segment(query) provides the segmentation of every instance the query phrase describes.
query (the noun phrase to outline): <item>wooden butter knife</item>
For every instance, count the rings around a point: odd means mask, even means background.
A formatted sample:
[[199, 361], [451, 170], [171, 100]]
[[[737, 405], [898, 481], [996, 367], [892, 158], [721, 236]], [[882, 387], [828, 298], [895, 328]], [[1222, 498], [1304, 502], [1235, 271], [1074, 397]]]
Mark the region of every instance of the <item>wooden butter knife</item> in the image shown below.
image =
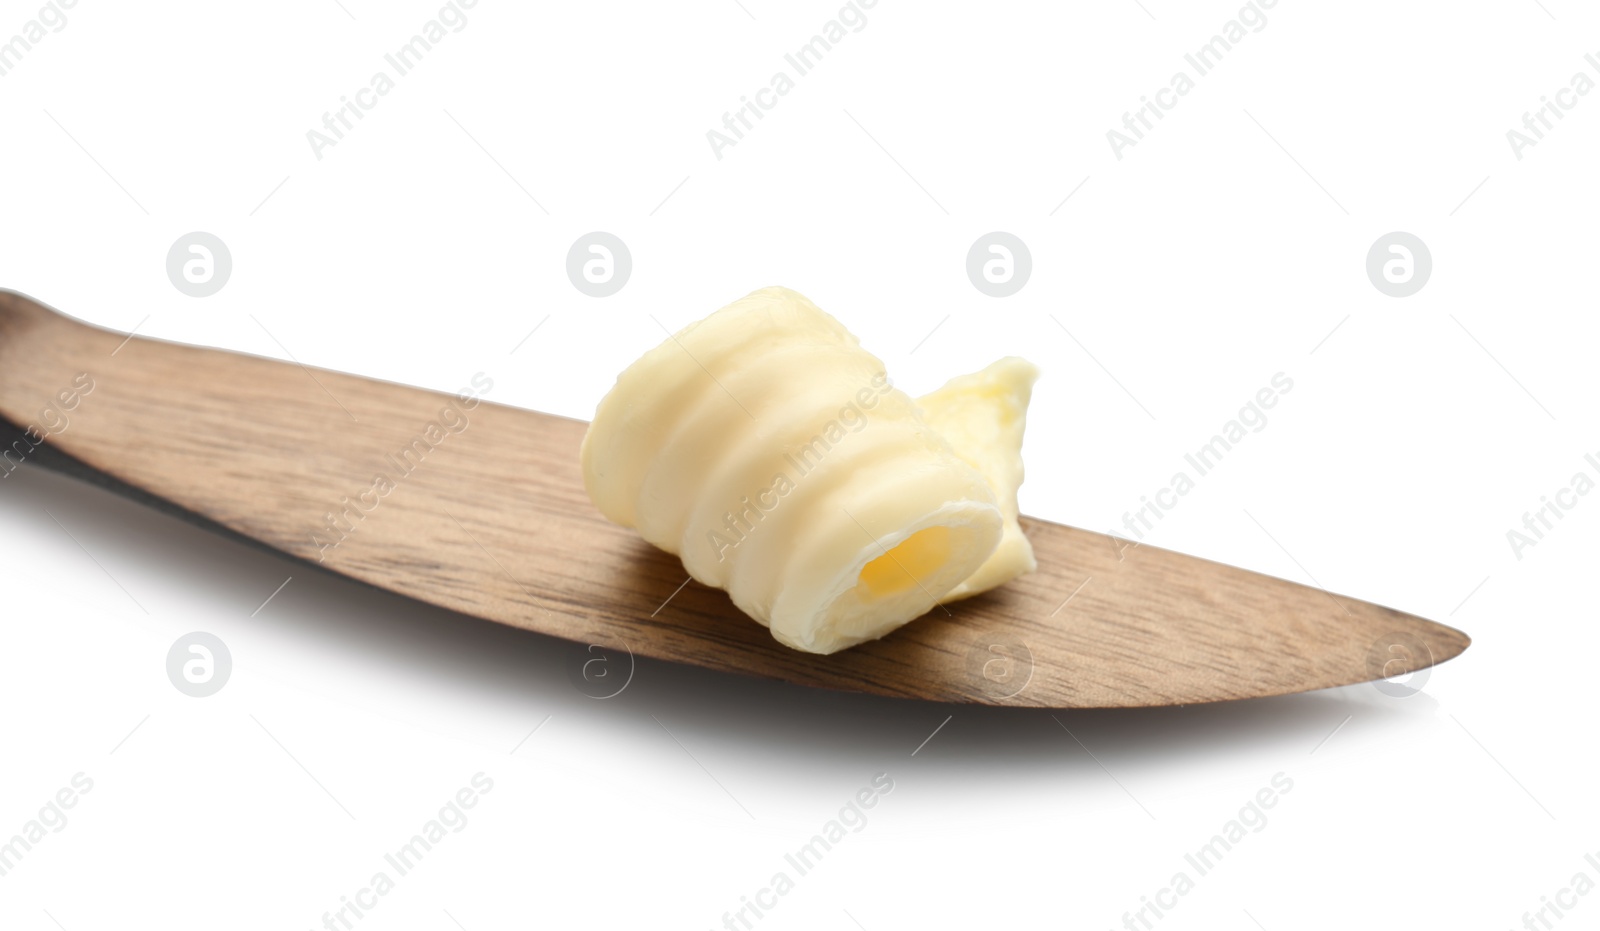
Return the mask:
[[1457, 656], [1470, 644], [1465, 633], [1432, 621], [1303, 585], [1083, 530], [1023, 517], [1040, 569], [990, 593], [938, 608], [881, 640], [825, 657], [782, 647], [718, 591], [689, 581], [679, 561], [602, 518], [586, 497], [577, 460], [583, 421], [247, 355], [132, 336], [81, 323], [16, 293], [0, 291], [0, 415], [12, 428], [0, 453], [0, 471], [31, 462], [85, 478], [229, 535], [238, 535], [340, 574], [435, 605], [539, 633], [632, 654], [812, 686], [950, 702], [1059, 708], [1178, 705], [1284, 694], [1399, 676]]

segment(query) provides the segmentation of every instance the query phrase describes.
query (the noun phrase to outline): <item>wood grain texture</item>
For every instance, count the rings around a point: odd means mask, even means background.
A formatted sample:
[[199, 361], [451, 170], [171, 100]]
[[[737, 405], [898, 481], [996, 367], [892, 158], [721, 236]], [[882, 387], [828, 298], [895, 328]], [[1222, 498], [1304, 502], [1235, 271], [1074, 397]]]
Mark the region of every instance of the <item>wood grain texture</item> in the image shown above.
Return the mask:
[[[1024, 517], [1040, 570], [984, 595], [934, 610], [888, 637], [832, 656], [807, 655], [779, 645], [720, 592], [689, 581], [679, 561], [600, 517], [585, 495], [577, 460], [584, 422], [481, 401], [471, 406], [450, 395], [256, 357], [123, 335], [77, 322], [11, 292], [0, 292], [0, 416], [98, 471], [295, 557], [432, 604], [532, 631], [640, 655], [815, 686], [932, 700], [1035, 707], [1112, 707], [1199, 703], [1289, 693], [1371, 680], [1454, 658], [1470, 643], [1460, 631], [1401, 612], [1205, 560]], [[0, 472], [28, 460], [30, 440], [5, 450]], [[353, 503], [350, 534], [329, 530], [326, 515], [346, 510]], [[94, 383], [63, 410], [80, 374]], [[393, 483], [386, 494], [372, 492], [379, 474]], [[419, 464], [399, 462], [406, 449]]]

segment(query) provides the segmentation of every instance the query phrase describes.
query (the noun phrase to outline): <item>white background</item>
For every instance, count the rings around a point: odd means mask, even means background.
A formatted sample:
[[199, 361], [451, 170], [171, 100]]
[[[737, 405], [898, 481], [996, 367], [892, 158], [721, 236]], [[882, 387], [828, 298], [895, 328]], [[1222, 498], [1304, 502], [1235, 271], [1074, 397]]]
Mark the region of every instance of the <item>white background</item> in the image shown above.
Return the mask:
[[[623, 695], [595, 702], [572, 687], [563, 644], [412, 604], [219, 539], [31, 467], [0, 481], [1, 840], [82, 771], [94, 787], [0, 882], [4, 928], [315, 928], [479, 771], [494, 781], [470, 817], [354, 926], [361, 928], [717, 927], [879, 771], [895, 788], [756, 928], [1119, 927], [1278, 772], [1294, 782], [1269, 817], [1153, 926], [1180, 928], [1517, 927], [1600, 852], [1592, 763], [1600, 495], [1587, 496], [1519, 560], [1505, 536], [1599, 454], [1594, 274], [1600, 93], [1587, 95], [1519, 161], [1505, 135], [1600, 53], [1600, 16], [1573, 0], [1451, 5], [1283, 0], [1139, 143], [1116, 158], [1105, 136], [1240, 10], [1237, 2], [937, 3], [885, 0], [720, 160], [705, 137], [840, 8], [837, 1], [523, 4], [485, 0], [335, 146], [315, 157], [306, 136], [439, 9], [436, 1], [306, 0], [256, 5], [82, 1], [0, 79], [5, 201], [0, 213], [0, 284], [105, 326], [452, 391], [483, 370], [496, 401], [584, 418], [630, 360], [678, 327], [761, 285], [796, 287], [849, 325], [913, 394], [1014, 352], [1042, 367], [1029, 422], [1024, 512], [1101, 531], [1116, 527], [1278, 371], [1295, 388], [1146, 540], [1449, 622], [1475, 641], [1407, 700], [1365, 686], [1222, 706], [1055, 715], [839, 696], [642, 661]], [[1032, 248], [1033, 277], [1013, 298], [985, 298], [965, 278], [966, 249], [989, 230], [1012, 231]], [[614, 232], [632, 249], [633, 276], [615, 297], [582, 296], [564, 274], [568, 245], [591, 229]], [[212, 698], [182, 696], [165, 676], [167, 647], [191, 630], [212, 631], [231, 647], [233, 678]], [[1383, 296], [1363, 270], [1369, 245], [1393, 229], [1418, 234], [1432, 250], [1433, 277], [1414, 297]], [[232, 279], [212, 298], [185, 297], [165, 276], [167, 248], [193, 229], [216, 233], [232, 250]], [[0, 40], [37, 14], [38, 1], [5, 0]], [[1554, 927], [1594, 927], [1600, 895], [1589, 894]]]

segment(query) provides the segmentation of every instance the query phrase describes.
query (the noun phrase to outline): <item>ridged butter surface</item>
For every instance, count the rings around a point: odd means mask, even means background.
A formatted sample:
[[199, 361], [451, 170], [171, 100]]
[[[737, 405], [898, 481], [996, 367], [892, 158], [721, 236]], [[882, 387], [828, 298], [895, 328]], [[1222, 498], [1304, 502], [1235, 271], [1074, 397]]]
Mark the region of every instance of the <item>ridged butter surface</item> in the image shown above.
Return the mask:
[[673, 335], [624, 371], [597, 409], [580, 453], [587, 492], [603, 515], [680, 558], [695, 580], [727, 590], [734, 603], [790, 647], [825, 654], [883, 635], [943, 602], [975, 594], [1034, 569], [1032, 552], [1017, 523], [1016, 492], [1023, 476], [1020, 454], [1025, 412], [1037, 370], [1022, 359], [1006, 358], [915, 401], [890, 383], [882, 363], [836, 320], [795, 291], [773, 287], [754, 292]]

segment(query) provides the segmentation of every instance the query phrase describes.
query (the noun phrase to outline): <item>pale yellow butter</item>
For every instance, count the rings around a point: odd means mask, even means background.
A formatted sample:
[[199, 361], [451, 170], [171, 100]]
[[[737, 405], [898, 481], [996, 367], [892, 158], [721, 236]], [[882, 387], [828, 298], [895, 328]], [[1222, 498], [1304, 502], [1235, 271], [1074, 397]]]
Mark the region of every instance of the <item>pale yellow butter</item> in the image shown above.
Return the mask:
[[1016, 493], [1023, 476], [1020, 452], [1026, 410], [1037, 369], [1021, 359], [1005, 358], [976, 374], [959, 377], [917, 402], [891, 385], [883, 367], [841, 324], [795, 291], [773, 287], [754, 292], [675, 334], [625, 370], [598, 407], [580, 452], [587, 492], [602, 514], [677, 556], [697, 581], [727, 590], [734, 603], [789, 647], [827, 654], [886, 634], [935, 606], [992, 588], [1036, 567], [1030, 545], [1018, 526]]

